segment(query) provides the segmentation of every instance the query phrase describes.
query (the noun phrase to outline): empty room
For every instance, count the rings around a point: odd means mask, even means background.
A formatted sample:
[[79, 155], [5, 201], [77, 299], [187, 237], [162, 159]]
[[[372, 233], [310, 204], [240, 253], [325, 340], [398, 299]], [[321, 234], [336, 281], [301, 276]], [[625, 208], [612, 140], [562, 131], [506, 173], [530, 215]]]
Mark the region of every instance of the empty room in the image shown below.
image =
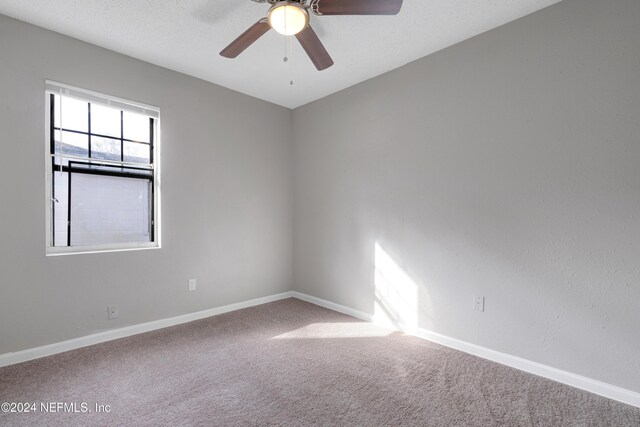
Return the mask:
[[0, 0], [0, 269], [0, 426], [640, 426], [640, 0]]

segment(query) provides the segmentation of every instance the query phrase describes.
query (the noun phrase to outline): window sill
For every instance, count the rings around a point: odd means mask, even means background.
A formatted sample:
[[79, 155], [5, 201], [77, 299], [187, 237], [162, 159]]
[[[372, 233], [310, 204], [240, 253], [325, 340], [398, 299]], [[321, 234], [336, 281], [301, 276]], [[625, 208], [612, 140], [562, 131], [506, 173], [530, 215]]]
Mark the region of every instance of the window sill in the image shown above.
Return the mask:
[[160, 244], [156, 242], [152, 243], [142, 243], [126, 245], [121, 244], [115, 245], [86, 246], [64, 247], [47, 247], [46, 252], [46, 256], [57, 256], [74, 255], [87, 254], [104, 253], [117, 252], [134, 251], [156, 249], [160, 249]]

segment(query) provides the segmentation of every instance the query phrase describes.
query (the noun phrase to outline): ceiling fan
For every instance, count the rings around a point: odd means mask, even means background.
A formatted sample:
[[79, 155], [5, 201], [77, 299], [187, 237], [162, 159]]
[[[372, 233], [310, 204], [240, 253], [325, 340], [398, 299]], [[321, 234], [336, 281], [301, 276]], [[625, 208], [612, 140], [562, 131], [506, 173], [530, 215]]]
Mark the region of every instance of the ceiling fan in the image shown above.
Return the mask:
[[267, 17], [261, 19], [220, 52], [221, 56], [228, 58], [235, 58], [268, 31], [272, 28], [279, 33], [287, 36], [294, 35], [308, 55], [318, 70], [324, 70], [335, 64], [320, 40], [310, 25], [310, 12], [318, 16], [343, 15], [397, 15], [402, 7], [403, 0], [263, 0], [252, 0], [259, 3], [267, 3], [271, 4]]

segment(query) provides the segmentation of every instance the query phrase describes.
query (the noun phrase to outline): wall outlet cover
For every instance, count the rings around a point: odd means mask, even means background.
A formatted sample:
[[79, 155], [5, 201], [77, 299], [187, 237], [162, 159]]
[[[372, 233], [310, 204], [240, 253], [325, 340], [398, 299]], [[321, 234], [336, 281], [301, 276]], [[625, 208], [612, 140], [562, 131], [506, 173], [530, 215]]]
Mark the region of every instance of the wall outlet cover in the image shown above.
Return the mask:
[[189, 282], [189, 291], [195, 291], [196, 289], [196, 279], [190, 279]]
[[113, 306], [108, 306], [108, 320], [111, 320], [118, 319], [119, 314], [118, 309], [117, 307]]

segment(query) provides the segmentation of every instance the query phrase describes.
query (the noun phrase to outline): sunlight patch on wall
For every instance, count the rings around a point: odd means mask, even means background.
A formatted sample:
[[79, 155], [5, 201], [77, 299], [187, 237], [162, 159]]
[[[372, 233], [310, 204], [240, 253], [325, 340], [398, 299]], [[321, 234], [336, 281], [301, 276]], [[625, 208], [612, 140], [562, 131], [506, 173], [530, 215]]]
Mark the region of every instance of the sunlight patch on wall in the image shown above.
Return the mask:
[[418, 327], [418, 288], [415, 282], [411, 279], [388, 253], [376, 241], [375, 248], [375, 272], [374, 276], [375, 292], [374, 323], [410, 332]]

